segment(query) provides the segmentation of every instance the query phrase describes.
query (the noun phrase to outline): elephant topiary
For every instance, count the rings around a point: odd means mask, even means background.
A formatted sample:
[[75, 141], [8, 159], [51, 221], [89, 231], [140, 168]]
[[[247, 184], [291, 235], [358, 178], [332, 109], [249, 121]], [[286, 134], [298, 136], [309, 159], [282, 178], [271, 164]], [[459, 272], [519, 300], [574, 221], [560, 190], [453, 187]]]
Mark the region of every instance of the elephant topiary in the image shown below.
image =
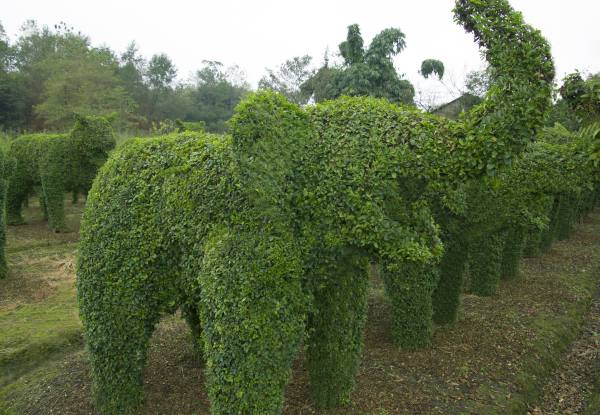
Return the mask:
[[64, 212], [64, 193], [68, 191], [87, 194], [98, 170], [108, 157], [108, 153], [115, 147], [115, 139], [109, 123], [103, 117], [85, 116], [77, 116], [73, 130], [68, 134], [39, 134], [23, 136], [13, 141], [7, 156], [16, 161], [16, 168], [10, 173], [7, 200], [7, 219], [9, 224], [16, 225], [24, 223], [21, 213], [22, 207], [35, 186], [41, 186], [40, 200], [50, 228], [55, 231], [66, 231]]
[[349, 399], [359, 361], [366, 315], [369, 262], [380, 262], [395, 314], [394, 338], [401, 346], [418, 347], [428, 343], [432, 329], [432, 293], [439, 278], [436, 270], [444, 249], [427, 194], [452, 188], [455, 184], [497, 169], [531, 141], [550, 103], [554, 72], [548, 45], [539, 33], [526, 25], [505, 0], [480, 1], [460, 0], [455, 7], [456, 18], [474, 35], [499, 74], [484, 103], [458, 123], [375, 98], [345, 97], [302, 110], [271, 91], [253, 94], [236, 108], [229, 137], [190, 132], [161, 137], [134, 140], [111, 155], [94, 182], [83, 217], [77, 271], [80, 312], [90, 357], [96, 403], [105, 414], [128, 413], [142, 401], [142, 376], [149, 339], [161, 315], [181, 310], [206, 361], [207, 383], [213, 414], [280, 414], [284, 388], [300, 344], [304, 344], [313, 398], [320, 407], [335, 407]]
[[599, 169], [592, 156], [595, 138], [583, 129], [575, 134], [558, 124], [553, 127], [541, 129], [536, 142], [530, 144], [521, 156], [493, 177], [486, 177], [471, 184], [468, 189], [468, 215], [466, 219], [470, 246], [469, 253], [470, 291], [479, 295], [494, 295], [501, 279], [511, 279], [518, 275], [519, 262], [523, 254], [532, 255], [549, 249], [555, 239], [564, 239], [568, 237], [575, 223], [589, 212], [596, 205]]
[[8, 172], [12, 166], [7, 161], [4, 151], [0, 148], [0, 279], [5, 278], [7, 274], [7, 266], [5, 254], [6, 231], [5, 226], [6, 185], [8, 184], [6, 179]]

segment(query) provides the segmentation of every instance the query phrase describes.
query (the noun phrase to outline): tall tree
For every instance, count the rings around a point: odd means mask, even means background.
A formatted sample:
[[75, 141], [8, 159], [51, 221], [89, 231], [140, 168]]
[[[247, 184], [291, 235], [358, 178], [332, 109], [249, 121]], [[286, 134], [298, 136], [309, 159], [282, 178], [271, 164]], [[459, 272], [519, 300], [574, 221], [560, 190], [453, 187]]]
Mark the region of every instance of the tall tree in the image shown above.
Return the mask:
[[560, 93], [562, 98], [574, 112], [579, 119], [582, 125], [590, 124], [600, 119], [600, 74], [591, 75], [585, 81], [579, 72], [575, 72], [566, 76], [563, 81], [563, 85], [560, 89]]
[[144, 81], [144, 77], [147, 67], [147, 62], [139, 53], [137, 46], [135, 42], [131, 42], [124, 53], [122, 53], [118, 70], [118, 75], [124, 88], [133, 99], [139, 104], [145, 101], [148, 97], [148, 88]]
[[173, 91], [173, 86], [177, 73], [177, 69], [169, 57], [165, 53], [153, 55], [148, 64], [146, 71], [145, 76], [150, 92], [150, 96], [148, 101], [147, 114], [149, 120], [154, 122], [166, 118], [161, 103], [171, 98]]
[[22, 117], [24, 106], [22, 97], [23, 93], [18, 77], [18, 73], [14, 69], [14, 48], [10, 45], [2, 24], [0, 22], [0, 129], [14, 129], [19, 127], [22, 123]]
[[207, 131], [216, 132], [222, 132], [226, 130], [226, 121], [232, 116], [234, 108], [239, 102], [249, 91], [249, 87], [247, 83], [244, 79], [240, 79], [239, 72], [235, 67], [225, 68], [221, 62], [215, 61], [203, 61], [204, 66], [196, 73], [195, 85], [193, 89], [190, 93], [194, 108], [194, 112], [188, 115], [188, 120], [197, 120], [205, 122]]
[[427, 79], [434, 74], [441, 80], [443, 77], [445, 72], [445, 68], [443, 62], [435, 59], [427, 59], [422, 62], [420, 72], [423, 77]]
[[330, 68], [327, 63], [310, 79], [304, 84], [303, 89], [308, 93], [314, 94], [313, 98], [317, 101], [318, 87], [325, 88], [328, 92], [325, 99], [334, 98], [341, 95], [361, 95], [385, 98], [392, 102], [412, 104], [415, 92], [411, 83], [398, 74], [392, 59], [406, 47], [405, 34], [398, 28], [387, 28], [375, 36], [368, 48], [364, 48], [364, 42], [358, 25], [354, 24], [348, 27], [347, 39], [339, 45], [339, 51], [345, 62], [339, 67]]
[[484, 69], [480, 70], [476, 70], [468, 72], [465, 78], [465, 92], [478, 97], [483, 98], [487, 92], [489, 88], [492, 81], [492, 69], [489, 65]]
[[44, 90], [41, 102], [34, 107], [37, 115], [44, 119], [44, 125], [51, 128], [63, 130], [69, 127], [73, 121], [73, 114], [89, 115], [93, 114], [108, 115], [114, 113], [122, 119], [134, 110], [133, 102], [121, 84], [117, 74], [118, 62], [112, 51], [106, 48], [90, 48], [87, 38], [79, 38], [77, 42], [65, 42], [57, 52], [41, 61], [50, 73], [43, 86]]
[[311, 96], [304, 90], [300, 87], [310, 78], [315, 75], [315, 70], [310, 68], [312, 57], [308, 55], [305, 55], [286, 60], [277, 70], [267, 69], [267, 74], [261, 78], [258, 85], [259, 89], [269, 89], [281, 93], [290, 101], [301, 105], [306, 103]]
[[152, 89], [168, 89], [172, 87], [172, 84], [177, 75], [177, 69], [169, 57], [166, 54], [162, 53], [153, 55], [148, 65], [146, 76]]

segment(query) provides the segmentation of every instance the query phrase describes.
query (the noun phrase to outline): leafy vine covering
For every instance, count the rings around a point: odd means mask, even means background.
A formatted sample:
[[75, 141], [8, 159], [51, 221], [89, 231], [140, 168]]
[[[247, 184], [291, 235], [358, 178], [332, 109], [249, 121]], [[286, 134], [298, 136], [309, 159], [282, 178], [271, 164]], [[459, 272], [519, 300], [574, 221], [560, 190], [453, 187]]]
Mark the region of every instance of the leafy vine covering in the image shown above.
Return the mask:
[[68, 134], [38, 134], [19, 137], [11, 143], [7, 157], [15, 162], [15, 167], [8, 176], [9, 182], [7, 197], [7, 213], [8, 223], [14, 225], [23, 223], [21, 212], [23, 204], [36, 186], [41, 186], [40, 200], [51, 229], [55, 231], [62, 231], [66, 229], [64, 214], [64, 193], [68, 191], [87, 194], [100, 166], [106, 161], [109, 151], [115, 147], [115, 140], [109, 123], [103, 117], [79, 116], [72, 131]]
[[0, 150], [0, 279], [5, 278], [7, 274], [7, 266], [5, 252], [6, 233], [5, 224], [5, 215], [6, 193], [7, 182], [6, 178], [11, 166], [7, 162], [6, 157], [3, 150]]
[[[489, 296], [501, 275], [513, 276], [527, 235], [548, 230], [552, 209], [570, 210], [569, 223], [595, 202], [598, 181], [581, 183], [581, 190], [571, 193], [561, 184], [582, 178], [577, 171], [567, 174], [573, 156], [586, 154], [585, 139], [556, 143], [549, 139], [534, 142], [550, 106], [554, 70], [547, 41], [503, 0], [458, 0], [455, 9], [456, 20], [473, 33], [493, 69], [494, 81], [484, 102], [456, 122], [369, 97], [344, 97], [303, 109], [272, 92], [254, 93], [239, 105], [230, 123], [231, 136], [217, 136], [193, 131], [153, 138], [135, 139], [112, 154], [93, 184], [82, 222], [80, 251], [77, 268], [79, 305], [90, 357], [96, 402], [105, 414], [125, 414], [142, 402], [142, 376], [150, 336], [162, 315], [181, 310], [205, 359], [209, 395], [213, 414], [279, 414], [283, 404], [283, 391], [299, 346], [304, 346], [313, 399], [322, 408], [334, 407], [348, 401], [358, 366], [366, 317], [369, 262], [379, 263], [394, 313], [393, 337], [401, 347], [421, 347], [429, 342], [434, 322], [454, 321], [466, 262], [471, 261], [470, 290]], [[487, 268], [483, 265], [492, 252], [496, 261]], [[557, 179], [537, 180], [547, 172]]]

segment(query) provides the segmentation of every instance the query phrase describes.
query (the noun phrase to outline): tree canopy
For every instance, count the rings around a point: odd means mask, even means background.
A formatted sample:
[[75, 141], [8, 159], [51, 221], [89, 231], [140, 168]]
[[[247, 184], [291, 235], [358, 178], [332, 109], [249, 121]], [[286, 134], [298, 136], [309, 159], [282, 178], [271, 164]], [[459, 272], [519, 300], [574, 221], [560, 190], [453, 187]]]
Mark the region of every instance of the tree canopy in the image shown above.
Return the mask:
[[245, 79], [243, 72], [236, 67], [224, 68], [217, 62], [206, 61], [193, 80], [184, 82], [177, 79], [178, 70], [171, 58], [162, 52], [147, 59], [141, 55], [136, 42], [131, 42], [123, 53], [119, 54], [105, 46], [95, 47], [87, 36], [62, 23], [52, 27], [40, 26], [34, 21], [27, 21], [22, 27], [15, 41], [11, 43], [0, 24], [0, 130], [37, 131], [49, 130], [64, 131], [73, 126], [75, 114], [109, 116], [117, 130], [148, 131], [165, 120], [181, 120], [187, 122], [204, 122], [207, 130], [223, 132], [235, 106], [250, 88]]

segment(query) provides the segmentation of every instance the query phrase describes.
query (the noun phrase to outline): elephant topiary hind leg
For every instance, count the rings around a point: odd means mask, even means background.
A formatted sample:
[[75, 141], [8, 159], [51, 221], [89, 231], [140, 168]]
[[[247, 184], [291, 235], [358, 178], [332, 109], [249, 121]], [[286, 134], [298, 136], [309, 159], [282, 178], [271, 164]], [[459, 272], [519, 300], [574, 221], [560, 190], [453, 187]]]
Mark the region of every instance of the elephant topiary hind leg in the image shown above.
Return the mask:
[[317, 277], [319, 281], [327, 281], [322, 287], [317, 289], [314, 295], [315, 310], [309, 318], [309, 337], [306, 345], [308, 370], [310, 375], [310, 391], [315, 402], [320, 408], [330, 409], [347, 403], [354, 385], [363, 343], [364, 329], [366, 320], [368, 279], [366, 275], [369, 262], [363, 257], [347, 253], [336, 258], [327, 266], [321, 267]]
[[44, 205], [48, 220], [48, 225], [50, 229], [56, 232], [63, 232], [67, 231], [65, 220], [64, 205], [64, 196], [65, 190], [61, 179], [53, 175], [42, 176], [42, 196], [45, 202]]
[[460, 296], [462, 292], [464, 276], [466, 270], [466, 266], [468, 255], [466, 238], [458, 231], [452, 234], [445, 242], [445, 251], [439, 267], [440, 278], [433, 295], [433, 319], [436, 324], [450, 324], [456, 321], [460, 304]]
[[438, 279], [437, 268], [431, 265], [407, 261], [399, 265], [394, 264], [392, 268], [389, 264], [383, 263], [382, 274], [386, 292], [391, 302], [393, 319], [392, 328], [392, 338], [398, 346], [409, 349], [424, 347], [430, 344], [433, 328], [432, 313], [433, 315], [432, 295]]

